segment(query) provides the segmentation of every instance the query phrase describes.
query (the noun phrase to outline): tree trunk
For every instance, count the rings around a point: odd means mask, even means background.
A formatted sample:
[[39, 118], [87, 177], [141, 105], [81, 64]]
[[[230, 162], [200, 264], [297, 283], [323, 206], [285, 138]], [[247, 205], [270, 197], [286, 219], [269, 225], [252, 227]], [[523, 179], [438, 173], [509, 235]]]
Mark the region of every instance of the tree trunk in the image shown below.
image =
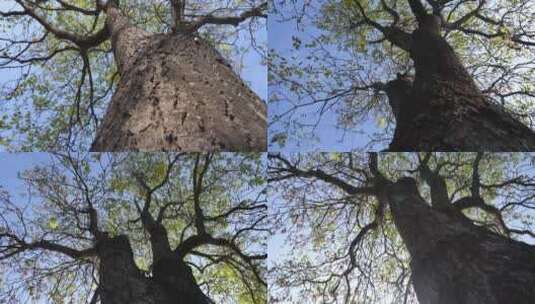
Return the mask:
[[98, 293], [102, 304], [122, 304], [126, 303], [141, 304], [180, 304], [184, 303], [201, 304], [208, 304], [212, 303], [209, 298], [205, 296], [197, 284], [189, 267], [183, 262], [175, 259], [161, 260], [153, 266], [152, 276], [145, 274], [138, 269], [134, 261], [132, 249], [126, 236], [119, 236], [112, 238], [106, 237], [99, 241], [98, 245], [99, 269], [99, 275], [100, 279]]
[[[398, 109], [392, 108], [396, 118], [396, 129], [389, 151], [530, 151], [535, 149], [535, 133], [530, 129], [497, 106], [491, 104], [481, 92], [456, 55], [453, 49], [440, 34], [439, 27], [427, 24], [421, 26], [411, 34], [410, 54], [414, 62], [416, 72], [414, 81], [406, 83], [408, 94], [401, 94], [395, 98]], [[394, 93], [386, 92], [391, 100]]]
[[113, 6], [107, 9], [107, 25], [111, 34], [115, 58], [121, 76], [119, 83], [92, 145], [91, 151], [121, 151], [132, 150], [155, 151], [204, 151], [213, 150], [236, 151], [264, 151], [266, 147], [266, 107], [263, 101], [250, 90], [222, 57], [210, 44], [194, 34], [151, 34], [129, 24], [127, 19]]
[[420, 196], [413, 178], [404, 178], [387, 188], [389, 202], [395, 224], [411, 256], [412, 281], [420, 304], [524, 304], [535, 303], [535, 266], [535, 247], [503, 237], [471, 223], [461, 212], [454, 208], [448, 209], [431, 207]]

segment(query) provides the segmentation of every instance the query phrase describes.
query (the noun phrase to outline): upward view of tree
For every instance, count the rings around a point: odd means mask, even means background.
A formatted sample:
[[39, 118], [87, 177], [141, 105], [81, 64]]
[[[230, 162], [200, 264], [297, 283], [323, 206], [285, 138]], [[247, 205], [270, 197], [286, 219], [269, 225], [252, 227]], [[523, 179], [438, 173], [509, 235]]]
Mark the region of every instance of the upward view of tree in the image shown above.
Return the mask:
[[[334, 119], [342, 139], [346, 133], [357, 134], [364, 142], [361, 146], [399, 151], [531, 151], [535, 146], [534, 104], [535, 100], [534, 74], [535, 26], [534, 22], [535, 6], [531, 0], [476, 0], [337, 0], [297, 1], [274, 1], [274, 18], [298, 29], [293, 38], [293, 51], [274, 49], [270, 52], [271, 61], [270, 80], [270, 103], [273, 107], [271, 126], [273, 144], [283, 144], [287, 141], [303, 141], [303, 137], [295, 139], [295, 134], [303, 134], [306, 139], [324, 129], [321, 122]], [[376, 120], [378, 127], [374, 130], [366, 130], [365, 125]], [[360, 132], [373, 135], [368, 141]]]
[[259, 154], [155, 154], [94, 154], [84, 158], [76, 158], [71, 155], [55, 154], [49, 163], [21, 173], [21, 178], [27, 188], [27, 195], [22, 196], [11, 189], [2, 188], [0, 202], [0, 303], [266, 303], [265, 258], [266, 225], [265, 182], [265, 163]]
[[279, 236], [287, 239], [285, 247], [277, 256], [270, 256], [274, 264], [270, 271], [270, 303], [418, 303], [422, 304], [471, 303], [534, 303], [535, 291], [530, 287], [535, 281], [535, 246], [526, 243], [534, 244], [535, 172], [533, 168], [534, 154], [414, 153], [359, 154], [355, 153], [310, 153], [287, 155], [274, 154], [269, 156], [268, 172], [270, 185], [270, 203], [274, 225]]
[[75, 149], [99, 151], [163, 150], [172, 151], [200, 151], [215, 150], [238, 151], [264, 151], [266, 144], [266, 124], [265, 103], [241, 80], [236, 71], [240, 69], [240, 58], [250, 51], [256, 51], [262, 55], [265, 42], [256, 38], [265, 28], [267, 1], [159, 0], [144, 1], [92, 0], [61, 1], [8, 0], [0, 2], [0, 76], [4, 76], [1, 94], [3, 113], [0, 123], [2, 145], [14, 150], [56, 150]]

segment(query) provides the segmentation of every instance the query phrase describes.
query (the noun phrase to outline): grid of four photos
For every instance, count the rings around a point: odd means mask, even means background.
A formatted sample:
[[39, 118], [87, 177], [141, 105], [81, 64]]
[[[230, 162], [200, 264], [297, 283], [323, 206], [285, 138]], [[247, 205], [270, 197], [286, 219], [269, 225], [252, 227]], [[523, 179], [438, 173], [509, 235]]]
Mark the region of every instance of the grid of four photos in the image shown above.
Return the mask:
[[535, 0], [0, 0], [0, 303], [147, 304], [535, 304], [535, 148]]

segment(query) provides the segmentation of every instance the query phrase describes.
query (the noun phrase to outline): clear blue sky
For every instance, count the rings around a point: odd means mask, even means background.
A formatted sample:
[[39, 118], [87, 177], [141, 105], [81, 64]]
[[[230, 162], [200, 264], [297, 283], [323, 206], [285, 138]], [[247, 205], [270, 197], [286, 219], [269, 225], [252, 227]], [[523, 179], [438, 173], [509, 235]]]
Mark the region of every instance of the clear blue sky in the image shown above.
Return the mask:
[[[256, 51], [251, 51], [246, 54], [244, 62], [244, 67], [240, 75], [250, 85], [252, 90], [261, 98], [266, 101], [268, 89], [267, 82], [267, 66], [262, 64], [263, 58]], [[268, 37], [266, 27], [256, 32], [256, 38], [259, 43], [267, 45], [267, 41]], [[238, 45], [248, 45], [250, 42], [250, 37], [248, 33], [242, 32], [238, 41]]]

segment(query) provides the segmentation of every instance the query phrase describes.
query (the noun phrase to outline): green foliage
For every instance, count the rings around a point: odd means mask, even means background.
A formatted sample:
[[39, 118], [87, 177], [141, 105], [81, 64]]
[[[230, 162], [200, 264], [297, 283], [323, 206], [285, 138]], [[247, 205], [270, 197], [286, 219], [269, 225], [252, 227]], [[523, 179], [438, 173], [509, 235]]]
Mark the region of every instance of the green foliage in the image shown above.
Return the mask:
[[[36, 21], [26, 16], [16, 16], [0, 19], [0, 73], [3, 77], [0, 94], [3, 98], [0, 109], [4, 115], [0, 120], [0, 145], [4, 150], [19, 151], [79, 150], [86, 151], [93, 139], [119, 79], [114, 61], [112, 47], [109, 39], [87, 50], [91, 74], [87, 71], [82, 85], [83, 63], [80, 47], [66, 40], [62, 40], [49, 33]], [[251, 51], [261, 51], [263, 41], [251, 41], [265, 26], [264, 22], [256, 20], [242, 24], [237, 28], [230, 26], [206, 26], [201, 29], [201, 34], [214, 44], [240, 70], [242, 56]], [[41, 1], [35, 12], [55, 28], [83, 37], [95, 34], [105, 27], [106, 14], [101, 12], [97, 15], [62, 8], [58, 1]], [[170, 31], [171, 17], [168, 1], [154, 0], [149, 1], [132, 0], [121, 2], [120, 10], [137, 26], [154, 33], [165, 33]], [[210, 13], [230, 15], [238, 15], [252, 4], [257, 5], [258, 0], [247, 4], [240, 1], [228, 1], [224, 3], [217, 1], [196, 0], [188, 2], [188, 18]], [[88, 11], [95, 10], [95, 0], [75, 0], [66, 3]], [[18, 4], [12, 4], [7, 8], [20, 11]], [[31, 44], [17, 43], [12, 45], [10, 41], [31, 41]], [[247, 39], [251, 40], [250, 46], [246, 44]], [[92, 79], [93, 89], [90, 84], [90, 75]], [[19, 61], [10, 59], [16, 56]]]
[[[317, 148], [316, 138], [321, 130], [337, 137], [343, 143], [351, 146], [355, 145], [354, 138], [358, 138], [356, 148], [383, 150], [393, 135], [395, 121], [384, 92], [376, 92], [372, 85], [379, 82], [385, 83], [396, 78], [397, 73], [414, 75], [414, 67], [409, 53], [388, 41], [380, 30], [366, 22], [363, 16], [385, 28], [394, 24], [395, 18], [384, 5], [396, 12], [399, 19], [395, 26], [409, 34], [416, 29], [417, 23], [407, 1], [383, 0], [362, 1], [358, 0], [322, 0], [311, 3], [297, 4], [293, 2], [277, 3], [273, 19], [287, 27], [297, 27], [297, 31], [292, 34], [292, 48], [277, 45], [277, 49], [271, 50], [270, 89], [270, 104], [273, 119], [270, 126], [272, 147], [282, 149], [286, 146], [306, 146], [312, 149]], [[535, 100], [533, 88], [524, 88], [525, 84], [535, 82], [535, 70], [531, 68], [533, 64], [533, 42], [530, 36], [525, 34], [535, 28], [532, 16], [535, 9], [533, 1], [512, 1], [500, 0], [485, 3], [479, 14], [499, 22], [488, 22], [474, 16], [466, 19], [459, 31], [444, 27], [441, 32], [489, 100], [515, 114], [518, 119], [530, 125]], [[450, 1], [445, 4], [442, 13], [445, 20], [451, 23], [467, 15], [479, 5], [477, 1]]]
[[59, 228], [59, 224], [57, 219], [54, 217], [53, 217], [49, 219], [48, 224], [48, 228], [51, 230], [57, 230]]
[[[21, 177], [31, 191], [31, 201], [24, 217], [28, 230], [27, 241], [45, 239], [77, 249], [94, 247], [93, 237], [88, 230], [87, 208], [89, 200], [98, 213], [99, 230], [107, 232], [110, 236], [125, 235], [129, 237], [137, 266], [149, 275], [152, 270], [152, 257], [151, 244], [139, 218], [138, 206], [145, 205], [147, 192], [140, 180], [151, 188], [161, 184], [161, 188], [152, 193], [150, 212], [155, 219], [164, 205], [168, 204], [162, 222], [167, 231], [172, 248], [176, 248], [184, 239], [197, 233], [196, 227], [192, 224], [195, 218], [193, 187], [194, 164], [199, 160], [201, 168], [207, 159], [205, 154], [138, 153], [112, 154], [99, 153], [78, 159], [61, 154], [55, 155], [50, 162], [23, 172]], [[261, 203], [265, 184], [265, 159], [259, 154], [222, 153], [213, 155], [204, 177], [199, 202], [205, 217], [218, 218], [205, 222], [207, 232], [218, 238], [232, 239], [238, 231], [264, 218], [265, 208], [238, 210], [222, 217], [232, 208], [254, 206]], [[98, 264], [95, 258], [71, 259], [53, 252], [28, 251], [20, 254], [20, 261], [10, 261], [17, 266], [9, 270], [8, 287], [15, 280], [21, 281], [13, 296], [20, 301], [30, 293], [34, 300], [38, 298], [49, 303], [85, 303], [94, 289], [92, 272], [98, 279]], [[227, 247], [206, 245], [194, 249], [196, 253], [185, 256], [186, 262], [196, 265], [193, 269], [197, 282], [205, 282], [211, 298], [220, 303], [266, 304], [266, 290], [248, 265]], [[260, 222], [256, 226], [259, 230], [243, 230], [235, 239], [235, 243], [244, 253], [252, 255], [265, 254], [266, 237], [264, 223]], [[13, 209], [5, 209], [3, 200], [0, 208], [6, 218], [18, 220], [17, 216], [8, 213]], [[266, 271], [263, 261], [256, 262], [260, 277], [264, 277]], [[0, 302], [5, 300], [4, 288], [0, 287]], [[4, 266], [4, 261], [0, 258], [0, 269]], [[176, 155], [177, 162], [169, 166]], [[226, 255], [230, 259], [219, 259]]]
[[238, 304], [244, 304], [267, 303], [267, 293], [264, 287], [259, 284], [255, 281], [245, 281], [242, 279], [242, 275], [238, 270], [227, 264], [222, 264], [212, 268], [209, 272], [205, 274], [207, 280], [215, 280], [220, 282], [220, 284], [215, 284], [214, 293], [223, 295], [221, 302], [223, 303], [232, 302]]
[[[278, 181], [270, 185], [275, 243], [279, 248], [273, 250], [271, 272], [273, 285], [270, 290], [273, 303], [340, 303], [346, 301], [346, 294], [351, 301], [377, 303], [403, 303], [407, 289], [410, 303], [416, 298], [410, 287], [410, 256], [397, 230], [392, 213], [387, 205], [378, 225], [364, 234], [353, 251], [356, 263], [353, 269], [349, 253], [350, 245], [369, 223], [376, 219], [379, 206], [378, 195], [350, 194], [337, 185], [337, 180], [357, 188], [367, 188], [374, 185], [374, 178], [369, 167], [368, 155], [364, 153], [308, 153], [282, 155], [299, 170], [312, 174], [299, 174], [295, 176], [281, 169], [286, 168], [285, 163], [274, 158], [270, 164], [270, 177]], [[479, 163], [480, 193], [486, 204], [499, 209], [508, 227], [522, 227], [533, 232], [533, 215], [528, 206], [513, 203], [530, 197], [534, 175], [532, 157], [529, 153], [485, 153]], [[448, 192], [452, 203], [463, 197], [471, 196], [475, 153], [432, 153], [428, 164], [430, 169], [436, 171], [445, 179]], [[424, 159], [427, 153], [378, 153], [378, 170], [391, 182], [406, 176], [415, 177], [421, 196], [431, 205], [430, 188], [419, 171], [420, 159]], [[476, 224], [503, 235], [508, 235], [495, 214], [476, 208], [469, 208], [462, 211]], [[513, 233], [512, 238], [533, 242], [533, 238]], [[513, 185], [496, 186], [512, 180], [523, 180], [519, 184]], [[332, 183], [326, 178], [321, 178], [312, 172], [319, 172], [335, 179]]]

